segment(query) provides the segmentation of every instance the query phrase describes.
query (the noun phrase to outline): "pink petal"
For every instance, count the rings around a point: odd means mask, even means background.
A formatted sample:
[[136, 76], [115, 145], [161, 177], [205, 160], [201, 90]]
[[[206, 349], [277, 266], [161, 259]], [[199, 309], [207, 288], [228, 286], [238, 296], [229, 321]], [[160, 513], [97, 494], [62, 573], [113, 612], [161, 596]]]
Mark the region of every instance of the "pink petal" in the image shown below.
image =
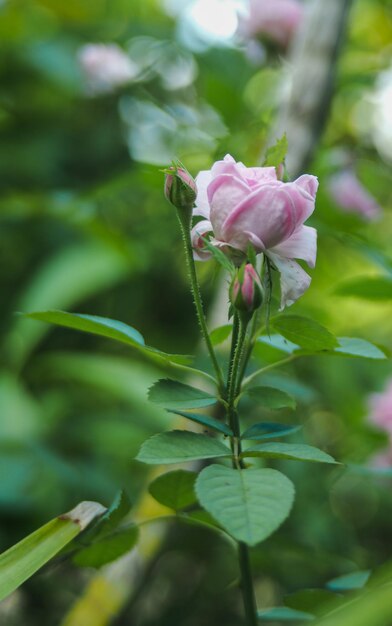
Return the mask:
[[315, 228], [309, 227], [303, 225], [298, 229], [287, 239], [283, 242], [272, 248], [270, 248], [270, 252], [277, 254], [282, 257], [290, 259], [303, 259], [312, 269], [315, 265], [317, 250], [317, 232]]
[[298, 263], [292, 260], [281, 257], [268, 251], [267, 255], [280, 273], [281, 297], [281, 303], [280, 310], [283, 310], [287, 306], [292, 305], [309, 287], [311, 280], [310, 276], [306, 273]]
[[318, 181], [316, 177], [309, 175], [303, 175], [295, 181], [291, 183], [286, 183], [285, 186], [295, 206], [296, 214], [296, 221], [298, 225], [304, 223], [310, 216], [313, 212], [315, 207], [315, 197], [318, 186]]
[[226, 219], [241, 202], [248, 197], [250, 193], [250, 189], [244, 181], [237, 177], [227, 174], [222, 174], [218, 176], [209, 184], [207, 193], [211, 208], [210, 218], [214, 228], [214, 233], [216, 237], [221, 238], [222, 232], [222, 226]]
[[207, 188], [212, 179], [212, 175], [210, 170], [207, 171], [200, 171], [195, 180], [197, 188], [197, 192], [196, 205], [193, 211], [193, 215], [198, 216], [202, 216], [209, 219], [210, 211], [210, 207], [207, 194]]
[[277, 185], [265, 184], [248, 195], [244, 201], [228, 216], [222, 227], [222, 239], [241, 249], [245, 250], [250, 239], [248, 234], [251, 233], [262, 242], [264, 248], [269, 248], [290, 237], [297, 227], [295, 206], [287, 189], [287, 185], [281, 184]]
[[212, 227], [211, 223], [207, 220], [202, 220], [196, 224], [193, 228], [191, 232], [191, 238], [193, 250], [194, 251], [193, 255], [196, 260], [204, 261], [210, 259], [212, 255], [209, 251], [205, 249], [205, 245], [202, 239], [212, 232]]

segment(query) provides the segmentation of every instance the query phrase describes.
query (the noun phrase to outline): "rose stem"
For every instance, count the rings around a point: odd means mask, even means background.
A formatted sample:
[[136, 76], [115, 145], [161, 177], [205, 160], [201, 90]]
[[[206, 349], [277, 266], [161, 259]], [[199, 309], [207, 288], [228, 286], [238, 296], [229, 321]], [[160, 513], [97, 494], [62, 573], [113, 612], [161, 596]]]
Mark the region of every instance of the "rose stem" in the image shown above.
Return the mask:
[[[246, 336], [247, 324], [240, 320], [237, 313], [235, 314], [233, 330], [232, 345], [230, 363], [228, 373], [227, 387], [228, 397], [228, 407], [227, 411], [228, 421], [234, 435], [231, 439], [233, 454], [233, 467], [241, 472], [245, 470], [243, 462], [239, 457], [241, 453], [240, 426], [238, 413], [235, 407], [236, 393], [237, 386], [240, 386], [241, 381], [237, 381], [238, 373], [243, 355]], [[257, 608], [253, 585], [248, 546], [243, 542], [238, 542], [238, 554], [241, 577], [241, 588], [246, 619], [248, 626], [257, 626], [258, 622], [257, 613]]]
[[217, 377], [218, 385], [221, 394], [223, 395], [225, 389], [222, 371], [217, 359], [210, 337], [207, 326], [201, 296], [193, 255], [192, 243], [190, 233], [190, 220], [182, 218], [179, 211], [178, 215], [182, 233], [184, 244], [186, 260], [190, 278], [191, 288], [199, 324]]

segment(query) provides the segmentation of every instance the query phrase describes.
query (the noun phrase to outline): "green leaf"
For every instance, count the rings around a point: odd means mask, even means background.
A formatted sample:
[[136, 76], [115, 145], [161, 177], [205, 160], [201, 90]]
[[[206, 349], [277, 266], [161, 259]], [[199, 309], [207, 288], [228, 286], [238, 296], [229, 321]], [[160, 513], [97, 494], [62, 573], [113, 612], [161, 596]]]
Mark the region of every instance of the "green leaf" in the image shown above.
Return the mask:
[[295, 399], [286, 392], [276, 388], [264, 386], [250, 387], [246, 391], [247, 395], [258, 402], [262, 408], [273, 409], [290, 408], [295, 409], [296, 405]]
[[213, 346], [219, 345], [225, 341], [230, 335], [232, 331], [232, 324], [228, 324], [215, 328], [210, 334], [210, 338]]
[[363, 588], [366, 584], [370, 576], [371, 572], [370, 570], [361, 570], [345, 575], [335, 578], [329, 581], [326, 585], [327, 589], [337, 592], [346, 591], [350, 591], [359, 589]]
[[297, 622], [308, 621], [312, 620], [315, 616], [311, 613], [300, 611], [286, 607], [277, 607], [258, 612], [258, 618], [260, 621], [271, 622]]
[[160, 379], [150, 387], [148, 397], [150, 401], [166, 408], [178, 408], [189, 409], [206, 407], [217, 402], [217, 398], [208, 393], [180, 382], [170, 379]]
[[293, 609], [304, 611], [318, 615], [323, 612], [325, 612], [325, 608], [327, 608], [331, 602], [338, 600], [341, 596], [324, 589], [305, 589], [288, 595], [284, 597], [284, 601], [285, 605]]
[[276, 470], [270, 469], [255, 469], [237, 470], [220, 465], [211, 465], [201, 471], [196, 481], [195, 487], [197, 496], [201, 504], [221, 525], [224, 529], [236, 539], [253, 546], [265, 539], [275, 531], [287, 517], [291, 509], [294, 499], [294, 486], [288, 478]]
[[319, 449], [305, 444], [295, 444], [275, 442], [269, 442], [271, 443], [259, 444], [244, 451], [241, 456], [244, 457], [258, 457], [281, 458], [293, 460], [326, 463], [337, 463], [333, 458], [333, 457]]
[[79, 566], [98, 568], [117, 559], [132, 549], [136, 545], [138, 537], [138, 526], [132, 526], [125, 529], [120, 530], [108, 535], [101, 540], [79, 551], [73, 558], [73, 562]]
[[288, 150], [288, 143], [286, 133], [284, 133], [282, 137], [276, 141], [276, 142], [273, 146], [269, 147], [266, 153], [266, 157], [264, 163], [264, 167], [271, 166], [277, 167], [282, 164], [285, 160], [286, 155]]
[[89, 525], [94, 519], [106, 510], [103, 506], [95, 502], [82, 502], [68, 513], [64, 514], [49, 522], [0, 555], [0, 600], [5, 598], [45, 564]]
[[168, 354], [146, 345], [143, 336], [134, 328], [124, 323], [119, 321], [97, 316], [52, 310], [50, 311], [36, 312], [25, 314], [25, 317], [97, 335], [112, 339], [133, 347], [146, 354], [154, 360], [171, 362], [179, 364], [186, 364], [192, 361], [188, 356]]
[[218, 420], [208, 415], [192, 413], [171, 409], [166, 409], [171, 413], [185, 417], [185, 418], [214, 430], [223, 434], [227, 436], [232, 436], [232, 431], [225, 423]]
[[168, 464], [194, 460], [223, 457], [227, 457], [231, 455], [229, 448], [219, 441], [203, 434], [198, 434], [187, 431], [175, 430], [155, 435], [143, 443], [136, 460], [149, 464]]
[[300, 347], [293, 342], [289, 341], [281, 335], [277, 334], [272, 334], [270, 335], [264, 335], [258, 338], [258, 342], [262, 343], [288, 354], [291, 354]]
[[270, 422], [261, 422], [253, 425], [249, 428], [241, 435], [241, 439], [246, 440], [259, 440], [275, 438], [293, 434], [301, 429], [302, 425], [289, 425]]
[[294, 315], [288, 315], [276, 318], [272, 322], [274, 329], [284, 337], [290, 341], [307, 350], [313, 351], [332, 350], [339, 345], [334, 335], [325, 328], [316, 322], [306, 318]]
[[355, 297], [367, 300], [380, 301], [385, 301], [392, 300], [392, 279], [386, 276], [366, 276], [348, 280], [338, 285], [334, 291], [336, 295]]
[[115, 498], [110, 506], [107, 510], [92, 527], [92, 528], [83, 534], [83, 541], [88, 541], [91, 539], [95, 540], [111, 533], [115, 530], [123, 519], [130, 511], [132, 504], [130, 499], [126, 491], [122, 490], [117, 493]]
[[339, 347], [335, 348], [333, 352], [335, 354], [344, 356], [368, 358], [375, 359], [383, 359], [387, 358], [384, 352], [373, 344], [360, 338], [338, 337]]
[[157, 478], [150, 484], [148, 489], [151, 495], [160, 503], [177, 511], [188, 507], [196, 502], [196, 496], [194, 490], [194, 486], [197, 475], [197, 473], [183, 470], [175, 470], [162, 475]]
[[230, 260], [222, 250], [213, 245], [205, 238], [202, 239], [207, 249], [212, 255], [217, 262], [232, 276], [235, 272], [235, 267], [231, 260]]

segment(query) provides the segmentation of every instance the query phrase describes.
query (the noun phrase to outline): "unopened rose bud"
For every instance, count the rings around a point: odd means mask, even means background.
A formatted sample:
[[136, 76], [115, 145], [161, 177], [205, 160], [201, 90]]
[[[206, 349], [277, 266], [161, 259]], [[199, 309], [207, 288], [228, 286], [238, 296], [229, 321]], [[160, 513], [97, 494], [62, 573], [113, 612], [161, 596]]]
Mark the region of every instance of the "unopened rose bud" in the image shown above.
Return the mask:
[[259, 276], [252, 264], [249, 263], [242, 266], [237, 272], [230, 287], [230, 301], [234, 308], [239, 312], [251, 314], [262, 305], [263, 297], [263, 290]]
[[165, 180], [164, 192], [168, 201], [181, 211], [191, 211], [195, 202], [197, 194], [197, 189], [195, 181], [188, 171], [182, 166], [174, 165], [165, 170], [166, 175]]

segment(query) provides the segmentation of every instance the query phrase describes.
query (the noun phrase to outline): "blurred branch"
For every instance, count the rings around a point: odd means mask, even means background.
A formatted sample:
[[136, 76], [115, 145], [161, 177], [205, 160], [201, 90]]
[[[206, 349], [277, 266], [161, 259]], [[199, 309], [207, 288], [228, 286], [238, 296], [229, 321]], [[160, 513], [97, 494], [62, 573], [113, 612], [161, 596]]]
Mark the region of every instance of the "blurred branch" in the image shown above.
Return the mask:
[[289, 63], [292, 69], [291, 76], [292, 84], [290, 97], [282, 107], [274, 134], [279, 138], [283, 132], [287, 133], [289, 147], [286, 162], [290, 177], [295, 178], [304, 171], [310, 162], [316, 149], [328, 118], [334, 87], [337, 62], [345, 37], [347, 22], [352, 0], [311, 0], [306, 17], [293, 44]]

